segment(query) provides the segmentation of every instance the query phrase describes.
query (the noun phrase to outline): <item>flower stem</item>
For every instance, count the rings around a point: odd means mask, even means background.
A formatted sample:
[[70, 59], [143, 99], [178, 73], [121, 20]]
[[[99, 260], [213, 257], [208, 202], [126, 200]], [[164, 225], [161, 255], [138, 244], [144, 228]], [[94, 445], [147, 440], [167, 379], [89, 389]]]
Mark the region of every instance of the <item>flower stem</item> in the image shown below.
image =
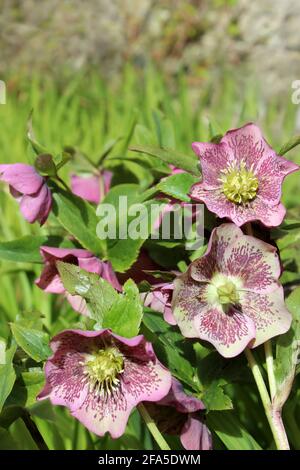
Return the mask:
[[160, 432], [156, 424], [149, 414], [145, 407], [142, 403], [140, 403], [137, 408], [145, 422], [145, 423], [148, 428], [148, 429], [157, 443], [161, 450], [170, 450], [170, 448], [166, 441]]
[[280, 410], [276, 410], [272, 408], [272, 403], [259, 367], [251, 351], [247, 348], [245, 351], [246, 356], [255, 381], [263, 404], [266, 416], [268, 420], [274, 439], [276, 446], [278, 450], [289, 450], [289, 445], [284, 426], [282, 421], [281, 414]]
[[274, 363], [272, 349], [272, 345], [271, 340], [269, 340], [264, 343], [265, 354], [269, 384], [271, 399], [272, 402], [276, 394], [276, 383], [274, 371]]

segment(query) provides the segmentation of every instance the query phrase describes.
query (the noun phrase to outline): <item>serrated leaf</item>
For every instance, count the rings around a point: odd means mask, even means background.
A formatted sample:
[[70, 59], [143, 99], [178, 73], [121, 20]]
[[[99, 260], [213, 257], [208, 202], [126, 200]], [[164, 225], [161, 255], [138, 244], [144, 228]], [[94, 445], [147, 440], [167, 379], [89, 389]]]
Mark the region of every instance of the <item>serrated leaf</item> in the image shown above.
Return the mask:
[[206, 387], [202, 396], [202, 399], [208, 411], [209, 410], [217, 410], [219, 411], [232, 409], [233, 405], [231, 400], [229, 396], [224, 392], [223, 386], [227, 383], [221, 379], [216, 379], [210, 383], [208, 387]]
[[199, 169], [199, 162], [196, 156], [187, 155], [179, 152], [173, 149], [169, 149], [149, 146], [133, 146], [128, 149], [135, 152], [142, 153], [159, 158], [161, 160], [169, 164], [171, 164], [192, 174], [199, 177], [201, 173]]
[[72, 295], [79, 295], [85, 299], [87, 303], [91, 317], [96, 321], [99, 328], [101, 328], [104, 317], [118, 299], [118, 294], [110, 283], [93, 273], [90, 273], [82, 269], [75, 265], [58, 261], [56, 264], [58, 270], [65, 289]]
[[88, 203], [82, 199], [72, 194], [55, 187], [53, 194], [53, 212], [57, 219], [63, 227], [79, 241], [84, 248], [92, 252], [96, 256], [102, 257], [105, 250], [105, 243], [98, 238], [96, 230], [98, 222], [95, 209]]
[[104, 328], [110, 328], [115, 333], [128, 338], [133, 337], [138, 335], [143, 314], [143, 310], [140, 299], [139, 291], [136, 285], [132, 280], [128, 280], [124, 285], [123, 290], [124, 294], [120, 294], [110, 310], [107, 313], [104, 318], [103, 325]]
[[178, 173], [180, 174], [175, 174], [168, 177], [162, 180], [157, 186], [158, 190], [181, 201], [188, 202], [190, 201], [190, 197], [188, 196], [190, 189], [192, 185], [199, 181], [199, 178], [192, 175], [188, 173]]
[[275, 369], [275, 375], [277, 386], [276, 403], [277, 407], [281, 408], [287, 399], [290, 393], [294, 379], [297, 363], [299, 362], [300, 346], [300, 287], [296, 288], [286, 300], [286, 304], [293, 317], [292, 325], [289, 331], [277, 339]]
[[47, 334], [39, 330], [24, 327], [19, 324], [15, 323], [11, 323], [10, 326], [14, 337], [18, 345], [33, 359], [37, 362], [43, 361], [47, 359], [52, 353], [52, 352], [49, 346], [49, 338]]

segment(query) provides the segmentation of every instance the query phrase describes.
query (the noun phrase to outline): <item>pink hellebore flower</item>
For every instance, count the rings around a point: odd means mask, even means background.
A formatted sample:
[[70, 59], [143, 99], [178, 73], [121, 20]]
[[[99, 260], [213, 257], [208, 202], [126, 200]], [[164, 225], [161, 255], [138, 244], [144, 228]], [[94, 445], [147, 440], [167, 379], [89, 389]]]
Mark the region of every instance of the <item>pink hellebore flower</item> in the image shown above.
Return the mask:
[[227, 132], [218, 144], [195, 142], [192, 145], [193, 150], [200, 158], [202, 169], [202, 181], [194, 185], [191, 190], [190, 196], [195, 200], [204, 202], [209, 210], [221, 218], [227, 217], [239, 226], [251, 221], [261, 221], [265, 226], [272, 227], [280, 225], [285, 215], [286, 210], [280, 201], [281, 197], [281, 188], [283, 180], [288, 174], [298, 170], [299, 166], [276, 154], [264, 139], [260, 130], [256, 125], [250, 123], [240, 128]]
[[92, 331], [66, 330], [54, 337], [50, 343], [54, 354], [47, 362], [45, 368], [46, 384], [37, 399], [44, 399], [49, 398], [52, 404], [65, 406], [69, 408], [72, 415], [93, 433], [102, 436], [108, 431], [113, 438], [118, 438], [124, 433], [129, 416], [134, 407], [144, 401], [159, 401], [168, 393], [171, 385], [171, 374], [157, 359], [150, 343], [146, 341], [142, 335], [128, 339], [115, 335], [108, 330]]
[[204, 404], [200, 400], [185, 393], [181, 384], [178, 380], [172, 378], [172, 385], [168, 395], [156, 403], [145, 403], [148, 411], [156, 422], [161, 432], [172, 435], [180, 435], [180, 440], [183, 447], [187, 450], [210, 450], [212, 447], [212, 439], [210, 431], [204, 423], [203, 418], [199, 412], [205, 409]]
[[81, 268], [89, 272], [97, 274], [102, 278], [110, 282], [113, 287], [121, 292], [122, 288], [119, 283], [110, 263], [106, 262], [100, 260], [87, 250], [81, 249], [56, 248], [52, 247], [42, 246], [40, 250], [45, 263], [44, 268], [39, 279], [36, 280], [36, 285], [48, 293], [65, 294], [67, 299], [73, 308], [75, 310], [84, 315], [89, 316], [88, 308], [84, 299], [78, 295], [71, 295], [67, 293], [60, 278], [56, 265], [57, 260], [77, 265]]
[[110, 188], [112, 177], [112, 172], [105, 170], [97, 175], [82, 176], [72, 175], [71, 178], [71, 188], [73, 193], [78, 196], [88, 201], [93, 203], [98, 204], [102, 201], [104, 197], [108, 192]]
[[51, 210], [52, 200], [51, 192], [46, 183], [46, 179], [37, 172], [34, 167], [26, 164], [17, 163], [15, 164], [4, 164], [0, 165], [0, 181], [3, 181], [9, 184], [10, 191], [12, 195], [19, 203], [21, 212], [26, 220], [30, 223], [34, 223], [35, 221], [39, 221], [40, 225], [43, 225], [47, 219], [50, 211]]
[[174, 316], [183, 336], [205, 340], [213, 344], [223, 357], [234, 357], [240, 353], [248, 346], [253, 348], [273, 337], [287, 332], [291, 324], [291, 316], [285, 306], [283, 289], [278, 280], [281, 273], [279, 258], [274, 247], [258, 239], [245, 235], [235, 224], [224, 224], [212, 231], [207, 251], [205, 255], [191, 263], [186, 273], [178, 277], [174, 282], [174, 290], [172, 307]]
[[141, 297], [146, 307], [150, 307], [151, 309], [164, 314], [164, 320], [171, 325], [176, 325], [176, 321], [172, 313], [171, 304], [172, 296], [174, 287], [172, 283], [160, 283], [152, 286], [153, 289], [149, 292], [141, 294]]

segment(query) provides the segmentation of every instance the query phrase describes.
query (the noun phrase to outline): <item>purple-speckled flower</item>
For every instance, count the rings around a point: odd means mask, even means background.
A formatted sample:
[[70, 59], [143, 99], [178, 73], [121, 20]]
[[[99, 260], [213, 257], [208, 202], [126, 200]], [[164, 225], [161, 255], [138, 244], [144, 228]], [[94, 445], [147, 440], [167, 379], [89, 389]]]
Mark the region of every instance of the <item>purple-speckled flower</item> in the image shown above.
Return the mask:
[[204, 423], [204, 419], [200, 412], [206, 408], [202, 401], [185, 393], [181, 384], [178, 380], [172, 378], [172, 385], [168, 395], [157, 403], [145, 403], [148, 411], [157, 424], [161, 432], [172, 435], [179, 435], [181, 443], [186, 450], [210, 450], [212, 447], [212, 440], [210, 431]]
[[174, 288], [173, 283], [160, 283], [158, 284], [154, 284], [151, 291], [146, 293], [142, 293], [141, 296], [145, 306], [150, 308], [158, 312], [162, 313], [166, 322], [172, 325], [176, 325], [176, 321], [172, 313], [171, 305], [173, 290]]
[[260, 240], [250, 236], [244, 235], [240, 228], [232, 224], [223, 224], [212, 232], [207, 251], [205, 255], [191, 263], [186, 273], [178, 277], [174, 282], [174, 289], [172, 306], [173, 314], [183, 335], [187, 337], [197, 337], [213, 344], [223, 357], [232, 357], [237, 355], [247, 347], [256, 347], [273, 337], [286, 332], [290, 328], [291, 320], [291, 315], [285, 307], [283, 289], [278, 280], [281, 272], [279, 259], [274, 247]]
[[194, 185], [191, 190], [190, 196], [195, 200], [204, 202], [209, 210], [215, 213], [218, 217], [231, 219], [236, 225], [240, 226], [251, 221], [261, 221], [265, 226], [272, 227], [280, 225], [285, 215], [285, 209], [281, 202], [281, 188], [283, 180], [288, 174], [298, 170], [299, 166], [276, 154], [264, 139], [260, 130], [256, 125], [250, 123], [241, 128], [227, 132], [218, 144], [195, 142], [192, 145], [193, 150], [200, 158], [202, 169], [202, 181]]
[[46, 179], [37, 173], [34, 167], [26, 164], [17, 163], [15, 164], [4, 164], [0, 165], [0, 179], [8, 184], [12, 195], [19, 203], [21, 212], [25, 219], [30, 223], [37, 221], [42, 225], [44, 224], [48, 217], [52, 204], [52, 198], [50, 190], [46, 183]]
[[49, 398], [52, 404], [65, 406], [69, 408], [72, 415], [76, 418], [93, 433], [102, 436], [108, 431], [113, 438], [119, 438], [124, 432], [130, 413], [135, 406], [144, 401], [159, 401], [169, 392], [171, 385], [171, 374], [157, 359], [150, 343], [145, 340], [143, 336], [139, 336], [129, 339], [118, 336], [108, 330], [94, 331], [66, 330], [57, 335], [51, 342], [51, 347], [54, 354], [47, 362], [45, 368], [46, 384], [37, 399]]
[[78, 196], [88, 201], [93, 203], [98, 204], [102, 201], [104, 197], [108, 192], [110, 188], [112, 177], [112, 172], [105, 170], [96, 175], [81, 176], [75, 175], [71, 175], [71, 188], [73, 193]]
[[89, 316], [88, 308], [84, 299], [78, 295], [73, 296], [67, 293], [60, 278], [56, 265], [58, 260], [77, 265], [81, 268], [89, 272], [97, 274], [102, 278], [110, 282], [113, 287], [121, 292], [122, 288], [119, 283], [110, 263], [106, 262], [100, 260], [87, 250], [81, 249], [71, 249], [42, 246], [40, 251], [45, 263], [44, 268], [39, 279], [36, 280], [36, 285], [48, 293], [65, 294], [67, 299], [73, 308], [75, 310], [84, 315]]

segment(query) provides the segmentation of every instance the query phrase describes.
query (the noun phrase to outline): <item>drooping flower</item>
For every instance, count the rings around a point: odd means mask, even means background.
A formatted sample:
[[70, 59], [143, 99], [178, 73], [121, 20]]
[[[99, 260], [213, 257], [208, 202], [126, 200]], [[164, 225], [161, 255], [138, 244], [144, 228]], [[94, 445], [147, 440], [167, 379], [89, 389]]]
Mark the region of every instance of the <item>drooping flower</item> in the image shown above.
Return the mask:
[[156, 403], [145, 403], [146, 408], [157, 424], [161, 432], [172, 435], [179, 435], [181, 443], [186, 450], [210, 450], [212, 447], [212, 439], [211, 434], [204, 422], [204, 418], [201, 413], [205, 408], [204, 404], [198, 399], [185, 393], [181, 384], [177, 379], [172, 378], [172, 385], [168, 394], [163, 399]]
[[165, 321], [171, 325], [176, 325], [176, 321], [172, 313], [171, 303], [172, 299], [173, 290], [174, 288], [173, 283], [161, 283], [157, 284], [154, 284], [151, 291], [146, 293], [142, 293], [141, 296], [145, 306], [163, 314]]
[[239, 226], [251, 221], [261, 221], [265, 226], [272, 227], [280, 225], [285, 215], [286, 210], [280, 201], [281, 197], [281, 188], [283, 180], [288, 174], [298, 170], [299, 166], [276, 154], [263, 137], [261, 131], [256, 125], [250, 123], [240, 128], [227, 132], [218, 144], [195, 142], [192, 145], [193, 150], [200, 158], [202, 169], [202, 181], [192, 187], [190, 195], [194, 200], [204, 202], [209, 210], [221, 218], [227, 217]]
[[102, 201], [104, 197], [108, 192], [110, 188], [112, 177], [112, 172], [105, 170], [96, 175], [81, 176], [75, 175], [71, 175], [71, 188], [73, 193], [78, 196], [88, 201], [93, 203], [98, 204]]
[[45, 265], [40, 277], [36, 281], [37, 286], [49, 293], [64, 294], [71, 305], [73, 309], [84, 315], [89, 315], [88, 309], [85, 301], [80, 295], [71, 295], [65, 290], [56, 266], [56, 262], [60, 260], [69, 263], [74, 264], [87, 271], [95, 274], [111, 283], [114, 288], [121, 291], [122, 289], [110, 263], [102, 261], [86, 250], [82, 249], [71, 249], [42, 246], [40, 251], [45, 263]]
[[278, 280], [281, 273], [279, 258], [274, 247], [258, 239], [245, 235], [235, 224], [224, 224], [212, 231], [207, 251], [205, 255], [191, 263], [186, 273], [178, 277], [174, 282], [174, 290], [172, 308], [174, 316], [183, 335], [187, 337], [199, 338], [213, 344], [223, 357], [232, 357], [237, 355], [248, 346], [253, 348], [273, 337], [286, 332], [290, 328], [291, 316], [284, 304], [284, 298], [283, 289]]
[[171, 374], [157, 359], [150, 343], [145, 340], [143, 336], [139, 336], [129, 339], [115, 335], [108, 330], [93, 331], [65, 330], [51, 340], [53, 355], [47, 362], [45, 368], [46, 384], [37, 399], [44, 399], [49, 398], [52, 404], [65, 406], [69, 408], [72, 415], [93, 433], [102, 436], [108, 431], [113, 438], [119, 438], [124, 432], [130, 414], [135, 406], [144, 401], [159, 401], [168, 393], [171, 386]]
[[19, 203], [21, 212], [25, 219], [30, 223], [37, 221], [42, 225], [44, 224], [48, 217], [52, 203], [52, 198], [50, 190], [47, 185], [46, 179], [39, 174], [35, 169], [35, 168], [26, 164], [18, 163], [16, 164], [4, 164], [0, 165], [0, 179], [8, 184], [11, 194]]

